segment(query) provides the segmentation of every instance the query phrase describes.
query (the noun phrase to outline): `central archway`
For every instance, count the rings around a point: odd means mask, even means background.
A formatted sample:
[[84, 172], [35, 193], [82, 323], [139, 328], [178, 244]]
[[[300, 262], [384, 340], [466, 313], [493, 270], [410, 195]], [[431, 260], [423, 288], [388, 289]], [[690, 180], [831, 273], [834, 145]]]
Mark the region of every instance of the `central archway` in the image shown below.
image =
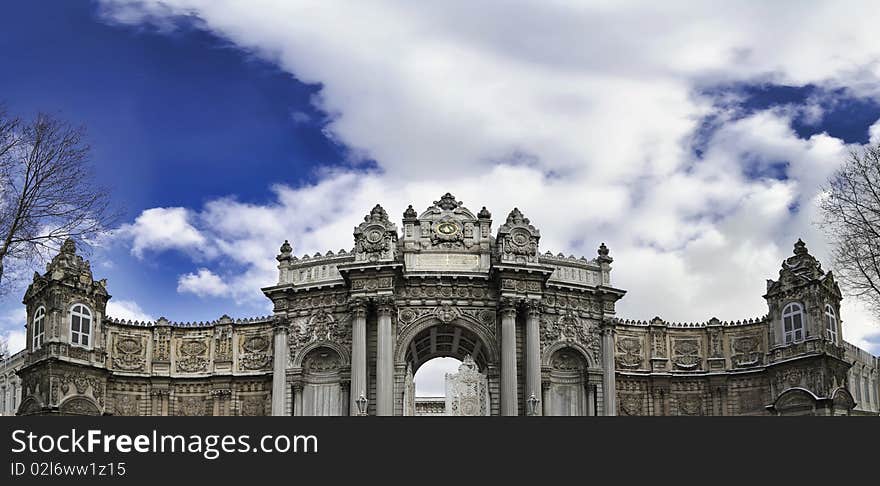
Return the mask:
[[[481, 324], [461, 319], [445, 322], [432, 318], [413, 324], [402, 330], [398, 343], [396, 355], [397, 382], [399, 383], [397, 398], [400, 405], [396, 413], [403, 415], [416, 415], [416, 398], [414, 376], [427, 362], [441, 358], [453, 358], [458, 361], [471, 363], [467, 373], [461, 374], [458, 367], [451, 380], [456, 383], [459, 376], [479, 383], [473, 390], [481, 396], [487, 413], [498, 399], [491, 390], [497, 391], [498, 370], [496, 345], [493, 330]], [[446, 408], [458, 410], [457, 404], [463, 397], [449, 397], [455, 404], [446, 399]], [[428, 405], [435, 410], [443, 405], [437, 402]], [[436, 394], [431, 401], [438, 401]]]

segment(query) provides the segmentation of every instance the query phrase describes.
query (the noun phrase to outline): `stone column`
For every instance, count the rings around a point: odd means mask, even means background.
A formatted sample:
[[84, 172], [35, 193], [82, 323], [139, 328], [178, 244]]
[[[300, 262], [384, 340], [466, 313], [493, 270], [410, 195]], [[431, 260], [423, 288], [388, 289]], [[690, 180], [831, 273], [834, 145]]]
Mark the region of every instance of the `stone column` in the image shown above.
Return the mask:
[[291, 387], [293, 392], [293, 407], [292, 416], [303, 416], [303, 391], [304, 387], [303, 382], [299, 380], [296, 380], [291, 383]]
[[272, 404], [271, 409], [273, 416], [282, 416], [285, 414], [286, 390], [286, 370], [288, 359], [288, 329], [286, 323], [277, 322], [274, 328], [274, 360], [272, 390]]
[[[543, 402], [541, 382], [541, 366], [539, 325], [540, 313], [540, 304], [536, 301], [530, 301], [527, 307], [526, 322], [526, 373], [525, 380], [526, 384], [525, 393], [525, 398], [527, 401], [533, 393], [537, 399]], [[539, 403], [536, 408], [535, 415], [542, 415], [542, 408], [543, 403]]]
[[502, 340], [501, 351], [501, 414], [505, 416], [518, 416], [517, 383], [516, 354], [516, 307], [512, 302], [505, 304], [501, 311], [501, 336]]
[[352, 330], [351, 375], [351, 383], [349, 405], [350, 403], [350, 415], [354, 416], [358, 415], [357, 400], [361, 394], [367, 395], [366, 384], [366, 308], [363, 303], [357, 302], [352, 307], [353, 326]]
[[602, 328], [603, 374], [603, 392], [605, 415], [612, 416], [617, 415], [616, 396], [616, 380], [614, 354], [615, 354], [613, 329], [609, 327]]
[[393, 359], [392, 350], [393, 346], [392, 325], [392, 317], [393, 307], [388, 303], [383, 303], [378, 307], [377, 346], [377, 368], [376, 373], [377, 381], [376, 385], [377, 399], [377, 415], [384, 416], [393, 415]]

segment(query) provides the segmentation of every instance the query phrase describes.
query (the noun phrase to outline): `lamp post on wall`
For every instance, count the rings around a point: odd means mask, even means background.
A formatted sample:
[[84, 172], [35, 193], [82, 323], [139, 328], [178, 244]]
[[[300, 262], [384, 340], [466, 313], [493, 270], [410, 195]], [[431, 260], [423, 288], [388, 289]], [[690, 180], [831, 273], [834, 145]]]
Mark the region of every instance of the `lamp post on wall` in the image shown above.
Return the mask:
[[539, 401], [535, 394], [531, 393], [527, 401], [528, 409], [528, 416], [535, 416], [536, 414]]
[[356, 403], [358, 410], [358, 416], [367, 416], [367, 410], [368, 400], [362, 390], [360, 395], [356, 401]]

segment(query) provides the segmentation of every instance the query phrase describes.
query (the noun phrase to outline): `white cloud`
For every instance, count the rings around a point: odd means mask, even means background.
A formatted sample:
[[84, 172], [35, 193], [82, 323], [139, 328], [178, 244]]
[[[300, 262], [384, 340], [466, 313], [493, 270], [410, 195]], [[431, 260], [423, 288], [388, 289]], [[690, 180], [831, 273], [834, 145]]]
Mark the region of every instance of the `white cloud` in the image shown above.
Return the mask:
[[108, 301], [106, 309], [106, 314], [111, 317], [124, 320], [137, 321], [155, 321], [154, 317], [143, 310], [137, 302], [129, 300], [120, 300], [115, 298]]
[[26, 347], [26, 335], [25, 328], [27, 316], [25, 306], [16, 306], [0, 316], [0, 333], [7, 344], [8, 352], [12, 355]]
[[227, 296], [230, 292], [228, 285], [218, 276], [206, 268], [200, 268], [196, 274], [191, 273], [183, 275], [179, 278], [178, 283], [177, 291], [183, 293], [191, 293], [203, 297], [220, 297]]
[[[607, 241], [615, 258], [614, 283], [630, 291], [619, 309], [624, 315], [643, 319], [657, 314], [672, 320], [738, 319], [765, 314], [764, 279], [773, 278], [799, 236], [829, 268], [826, 243], [814, 225], [818, 188], [851, 148], [827, 133], [800, 140], [791, 128], [791, 117], [799, 114], [817, 122], [824, 115], [816, 99], [799, 108], [765, 110], [739, 119], [701, 93], [701, 88], [744, 81], [843, 88], [860, 95], [880, 97], [880, 49], [873, 34], [880, 10], [859, 5], [811, 5], [783, 2], [669, 5], [652, 2], [445, 2], [438, 4], [403, 2], [215, 2], [206, 0], [104, 1], [108, 16], [122, 23], [165, 22], [171, 14], [193, 15], [215, 33], [274, 62], [303, 81], [322, 84], [315, 107], [330, 115], [326, 133], [358, 154], [376, 160], [381, 169], [366, 173], [354, 169], [326, 171], [316, 183], [299, 187], [275, 186], [273, 202], [258, 206], [223, 197], [201, 208], [156, 208], [141, 215], [129, 229], [136, 256], [147, 250], [179, 249], [201, 257], [199, 272], [181, 276], [178, 290], [199, 295], [262, 299], [258, 288], [275, 280], [275, 255], [281, 240], [292, 238], [299, 254], [351, 246], [351, 228], [378, 201], [397, 219], [409, 202], [419, 210], [448, 190], [475, 210], [485, 204], [494, 214], [496, 228], [513, 206], [519, 206], [542, 231], [541, 249], [594, 256], [598, 242]], [[702, 158], [690, 151], [701, 120], [711, 114], [719, 120], [719, 129], [706, 141]], [[849, 338], [857, 342], [870, 331], [869, 317], [855, 311], [842, 319], [851, 323]], [[232, 262], [237, 269], [206, 267], [218, 261]], [[879, 138], [877, 124], [870, 130], [873, 142]]]
[[17, 331], [11, 330], [5, 333], [3, 337], [6, 341], [9, 354], [12, 355], [26, 348], [26, 333], [22, 330]]
[[119, 230], [119, 234], [132, 238], [132, 253], [140, 259], [148, 249], [157, 251], [173, 249], [206, 251], [205, 245], [206, 239], [191, 225], [189, 210], [179, 207], [154, 208], [143, 211], [132, 224], [123, 226]]

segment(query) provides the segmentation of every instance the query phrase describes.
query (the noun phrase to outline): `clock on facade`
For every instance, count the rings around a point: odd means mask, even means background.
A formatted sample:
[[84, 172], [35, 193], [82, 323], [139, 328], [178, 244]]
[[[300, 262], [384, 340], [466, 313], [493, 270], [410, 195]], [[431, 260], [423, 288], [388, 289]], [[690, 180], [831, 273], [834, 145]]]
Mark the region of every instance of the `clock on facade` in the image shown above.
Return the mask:
[[441, 222], [437, 227], [437, 232], [446, 235], [450, 235], [454, 234], [458, 231], [458, 227], [454, 223], [448, 222]]

